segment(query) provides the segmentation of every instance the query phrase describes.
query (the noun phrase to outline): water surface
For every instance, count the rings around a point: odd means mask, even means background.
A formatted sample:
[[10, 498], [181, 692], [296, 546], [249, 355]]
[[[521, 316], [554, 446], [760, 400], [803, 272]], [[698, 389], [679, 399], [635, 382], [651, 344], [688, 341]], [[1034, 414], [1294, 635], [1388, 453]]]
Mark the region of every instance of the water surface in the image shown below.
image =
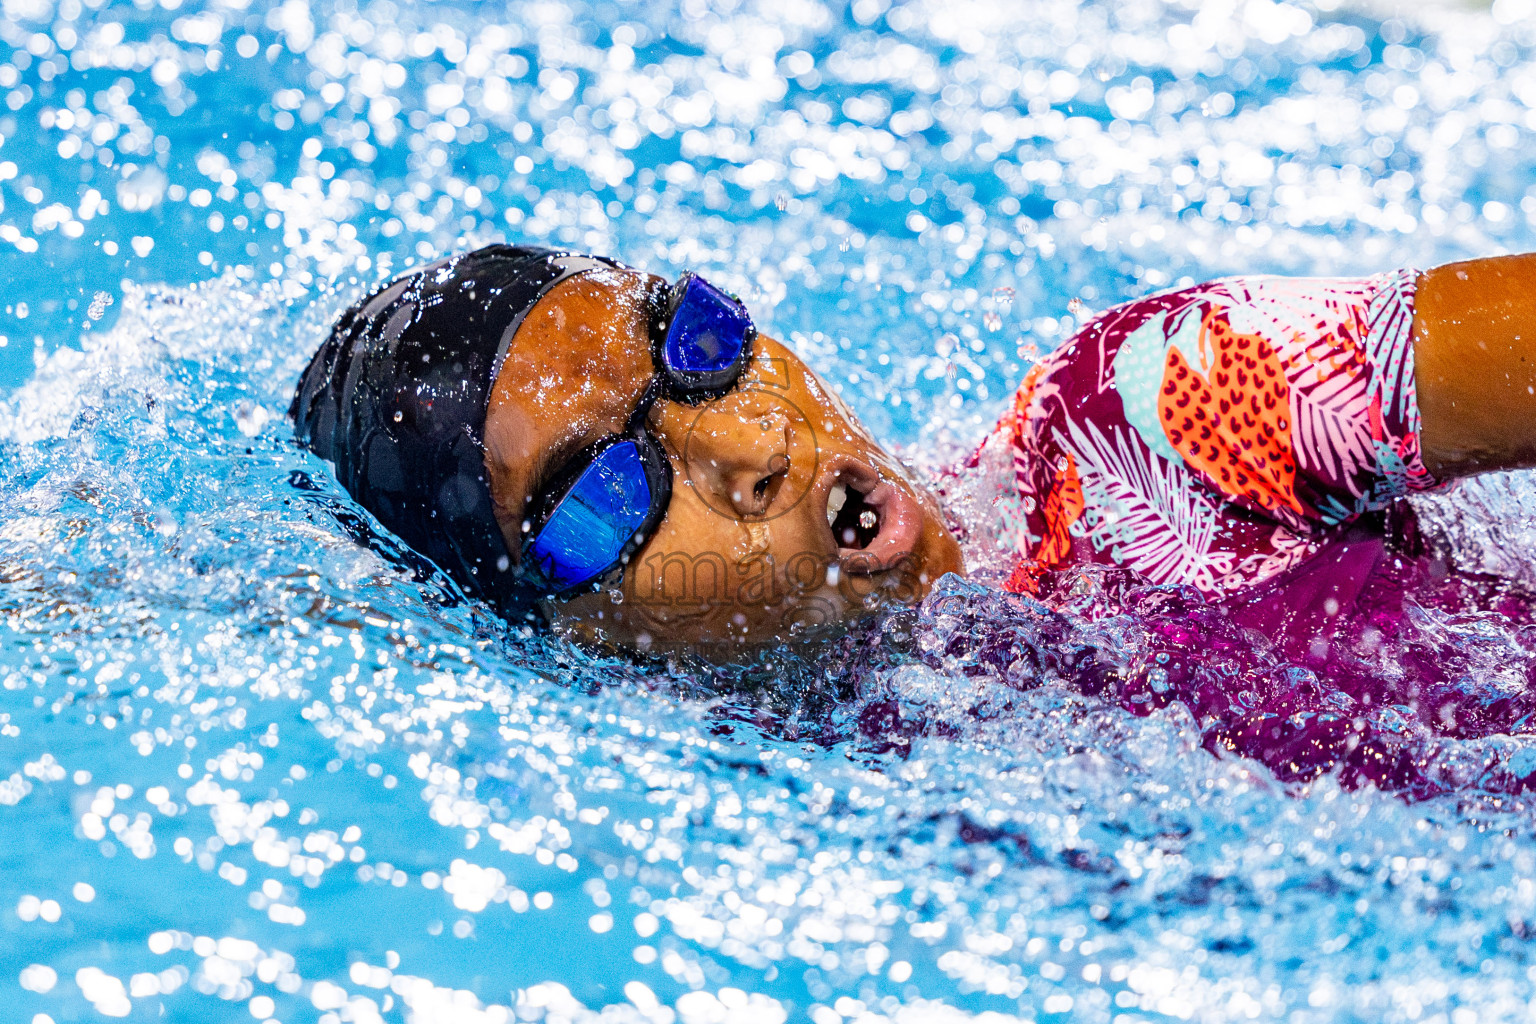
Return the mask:
[[[786, 676], [758, 694], [686, 667], [632, 667], [510, 632], [436, 578], [420, 580], [348, 536], [349, 504], [283, 419], [294, 378], [338, 309], [389, 274], [440, 253], [503, 237], [600, 250], [663, 274], [697, 268], [743, 294], [761, 323], [824, 371], [874, 429], [928, 467], [951, 461], [996, 417], [1029, 364], [1091, 310], [1168, 285], [1234, 272], [1353, 274], [1532, 246], [1535, 37], [1527, 3], [1415, 8], [1411, 18], [1331, 3], [687, 3], [5, 2], [0, 27], [0, 248], [8, 291], [0, 304], [0, 682], [0, 992], [14, 1019], [244, 1021], [843, 1020], [1498, 1020], [1527, 1013], [1536, 911], [1536, 840], [1518, 779], [1536, 747], [1518, 732], [1463, 736], [1405, 706], [1401, 730], [1451, 791], [1426, 801], [1210, 752], [1187, 706], [1132, 713], [1051, 662], [986, 663], [950, 642], [982, 620], [1020, 650], [1085, 651], [1124, 666], [1150, 651], [1157, 613], [1055, 620], [963, 585], [831, 665], [863, 664], [833, 680]], [[1504, 476], [1422, 509], [1455, 564], [1527, 579], [1536, 497], [1525, 479]], [[1401, 641], [1457, 667], [1462, 693], [1521, 690], [1532, 642], [1498, 613], [1424, 611]]]

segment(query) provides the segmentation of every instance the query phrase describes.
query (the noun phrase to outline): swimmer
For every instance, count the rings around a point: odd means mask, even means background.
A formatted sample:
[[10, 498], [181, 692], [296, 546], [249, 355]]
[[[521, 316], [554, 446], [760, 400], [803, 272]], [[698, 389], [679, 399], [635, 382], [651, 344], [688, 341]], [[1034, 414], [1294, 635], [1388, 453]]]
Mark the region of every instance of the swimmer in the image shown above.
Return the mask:
[[1065, 568], [1103, 564], [1265, 614], [1276, 628], [1313, 628], [1349, 605], [1393, 549], [1383, 515], [1407, 496], [1477, 472], [1536, 466], [1536, 333], [1536, 256], [1501, 257], [1349, 280], [1238, 276], [1137, 299], [1099, 314], [1029, 371], [1003, 419], [940, 490], [987, 512], [962, 528], [793, 351], [757, 330], [741, 301], [695, 274], [667, 282], [606, 258], [499, 244], [412, 271], [346, 311], [303, 375], [291, 410], [300, 441], [334, 465], [340, 483], [387, 528], [509, 619], [547, 625], [580, 641], [635, 651], [772, 645], [923, 598], [945, 573], [965, 574], [958, 533], [990, 565], [1001, 589], [1048, 598]]

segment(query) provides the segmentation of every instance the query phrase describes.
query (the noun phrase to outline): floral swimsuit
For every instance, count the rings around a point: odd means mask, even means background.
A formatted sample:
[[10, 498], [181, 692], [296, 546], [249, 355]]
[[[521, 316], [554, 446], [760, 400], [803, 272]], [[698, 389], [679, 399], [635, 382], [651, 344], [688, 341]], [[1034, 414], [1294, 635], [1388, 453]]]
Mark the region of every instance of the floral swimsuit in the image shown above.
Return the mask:
[[[1519, 638], [1536, 625], [1536, 593], [1525, 583], [1457, 565], [1455, 552], [1416, 513], [1440, 503], [1401, 500], [1437, 484], [1422, 464], [1412, 342], [1415, 271], [1401, 270], [1360, 280], [1235, 277], [1139, 299], [1100, 314], [1030, 371], [1000, 424], [944, 489], [977, 574], [1028, 598], [986, 605], [988, 619], [945, 652], [1022, 682], [1055, 675], [1141, 714], [1178, 702], [1193, 715], [1208, 750], [1258, 759], [1284, 780], [1305, 780], [1332, 771], [1345, 786], [1371, 783], [1422, 798], [1469, 788], [1512, 793], [1536, 793], [1536, 769], [1501, 736], [1536, 730], [1536, 658]], [[1104, 610], [1125, 619], [1101, 632], [1082, 624]]]
[[1229, 278], [1142, 298], [1099, 314], [1028, 373], [1010, 409], [972, 463], [987, 449], [1010, 451], [1015, 489], [1001, 504], [1014, 560], [1005, 588], [1035, 594], [1048, 572], [1086, 562], [1129, 568], [1158, 583], [1185, 584], [1216, 598], [1280, 577], [1318, 554], [1359, 518], [1436, 483], [1421, 462], [1411, 336], [1416, 271], [1404, 269], [1363, 279], [1304, 279], [1262, 276]]

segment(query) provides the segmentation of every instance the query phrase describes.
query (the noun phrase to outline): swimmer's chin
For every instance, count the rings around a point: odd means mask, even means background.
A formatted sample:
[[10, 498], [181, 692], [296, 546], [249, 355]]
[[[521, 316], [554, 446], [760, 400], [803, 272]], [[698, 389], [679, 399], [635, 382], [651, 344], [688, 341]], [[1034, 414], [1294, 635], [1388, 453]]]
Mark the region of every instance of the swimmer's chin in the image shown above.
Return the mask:
[[556, 635], [594, 653], [609, 656], [663, 658], [685, 656], [722, 664], [772, 651], [814, 647], [848, 631], [864, 627], [892, 613], [918, 606], [944, 574], [965, 574], [959, 548], [945, 532], [949, 545], [926, 563], [925, 570], [898, 578], [892, 573], [883, 587], [873, 578], [875, 598], [861, 605], [844, 599], [833, 589], [827, 588], [784, 602], [754, 621], [720, 607], [691, 613], [685, 608], [628, 601], [615, 605], [607, 594], [586, 595], [546, 607], [546, 617]]
[[596, 655], [645, 659], [687, 658], [722, 665], [756, 657], [774, 650], [791, 653], [802, 648], [808, 649], [880, 618], [885, 611], [860, 611], [826, 622], [796, 623], [792, 628], [733, 631], [690, 629], [680, 632], [663, 628], [635, 630], [624, 625], [566, 615], [554, 618], [552, 629], [556, 636]]

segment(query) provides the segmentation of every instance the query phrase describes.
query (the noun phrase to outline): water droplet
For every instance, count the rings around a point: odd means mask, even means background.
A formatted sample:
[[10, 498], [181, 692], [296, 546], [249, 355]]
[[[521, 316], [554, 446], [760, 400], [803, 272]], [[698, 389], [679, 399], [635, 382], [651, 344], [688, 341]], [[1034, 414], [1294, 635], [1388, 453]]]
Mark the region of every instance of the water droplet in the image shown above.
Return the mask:
[[609, 589], [608, 594], [610, 602], [615, 605], [621, 605], [624, 601], [624, 595], [621, 589]]
[[991, 311], [987, 311], [983, 316], [983, 321], [986, 328], [990, 331], [994, 332], [999, 330], [1002, 325], [1002, 318], [997, 312]]
[[398, 423], [403, 420], [403, 411], [398, 410], [394, 412], [393, 417], [394, 422]]
[[248, 399], [241, 399], [234, 404], [233, 415], [238, 429], [245, 437], [256, 437], [271, 417], [269, 412], [261, 405]]
[[1012, 287], [1003, 286], [994, 289], [992, 293], [993, 301], [997, 304], [999, 308], [1005, 311], [1010, 308], [1015, 296], [1015, 292]]

